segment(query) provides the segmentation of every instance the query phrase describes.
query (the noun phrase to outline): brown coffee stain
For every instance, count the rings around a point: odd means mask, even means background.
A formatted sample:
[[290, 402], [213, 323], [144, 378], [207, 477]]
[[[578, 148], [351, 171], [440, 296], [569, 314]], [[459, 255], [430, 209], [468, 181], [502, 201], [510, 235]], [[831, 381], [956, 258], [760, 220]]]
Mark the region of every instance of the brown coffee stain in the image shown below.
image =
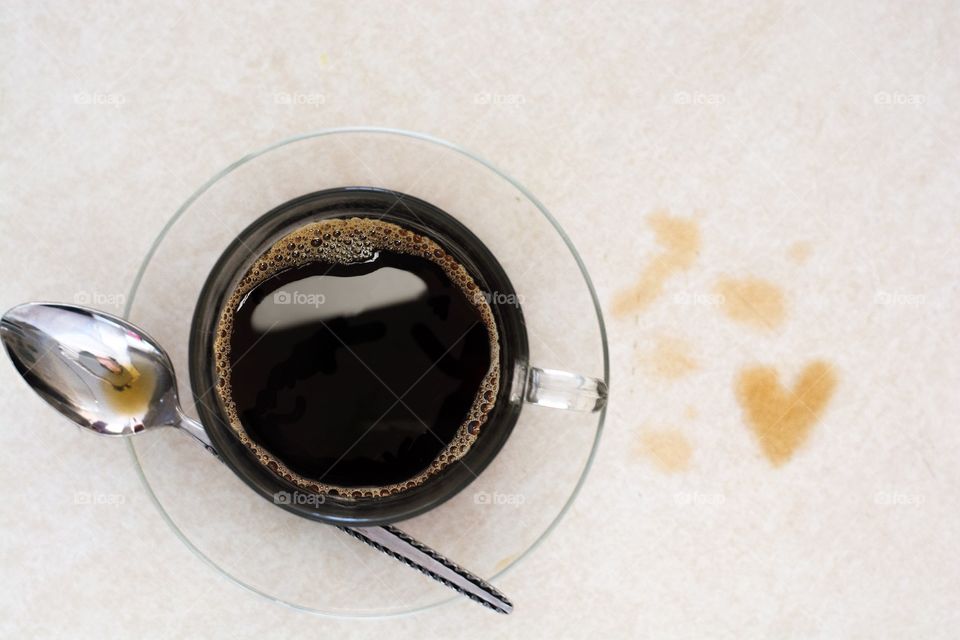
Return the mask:
[[692, 349], [688, 343], [679, 338], [667, 336], [659, 336], [651, 352], [642, 356], [643, 361], [650, 373], [658, 377], [672, 380], [681, 378], [698, 369], [699, 365], [692, 353]]
[[787, 255], [795, 264], [803, 264], [809, 257], [812, 251], [812, 245], [808, 242], [800, 241], [792, 244], [788, 249]]
[[494, 568], [494, 573], [497, 573], [504, 569], [508, 566], [516, 559], [518, 554], [511, 554], [499, 560], [496, 564]]
[[651, 461], [657, 469], [665, 473], [675, 473], [683, 471], [689, 467], [693, 452], [693, 448], [687, 439], [680, 431], [672, 429], [646, 431], [641, 435], [639, 447], [640, 453]]
[[653, 230], [658, 244], [662, 249], [642, 271], [636, 284], [616, 295], [612, 305], [612, 314], [619, 316], [642, 311], [646, 308], [660, 295], [667, 280], [679, 272], [689, 269], [696, 260], [701, 244], [700, 229], [695, 221], [672, 216], [665, 212], [656, 212], [647, 217], [647, 224]]
[[783, 323], [786, 314], [784, 296], [780, 288], [774, 284], [759, 278], [750, 277], [742, 279], [723, 278], [716, 283], [715, 290], [724, 298], [720, 308], [731, 319], [744, 325], [756, 328], [770, 330], [777, 328]]
[[822, 415], [836, 388], [837, 379], [833, 366], [824, 361], [816, 361], [807, 365], [797, 379], [792, 390], [787, 390], [780, 384], [777, 371], [774, 367], [760, 366], [748, 368], [740, 373], [736, 382], [736, 394], [748, 426], [757, 438], [764, 454], [774, 467], [778, 467], [786, 463], [807, 439], [813, 427]]

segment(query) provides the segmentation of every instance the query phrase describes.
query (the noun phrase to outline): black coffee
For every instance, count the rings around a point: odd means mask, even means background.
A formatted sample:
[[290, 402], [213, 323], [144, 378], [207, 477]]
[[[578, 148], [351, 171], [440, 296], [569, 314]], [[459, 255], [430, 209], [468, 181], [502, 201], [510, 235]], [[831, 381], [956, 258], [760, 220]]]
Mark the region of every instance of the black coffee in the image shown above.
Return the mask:
[[275, 473], [309, 490], [350, 498], [378, 497], [419, 485], [462, 456], [474, 442], [492, 407], [499, 385], [498, 337], [491, 310], [468, 271], [433, 240], [394, 224], [373, 219], [328, 219], [305, 226], [277, 241], [245, 274], [221, 312], [215, 348], [219, 378], [217, 392], [235, 432], [259, 460]]

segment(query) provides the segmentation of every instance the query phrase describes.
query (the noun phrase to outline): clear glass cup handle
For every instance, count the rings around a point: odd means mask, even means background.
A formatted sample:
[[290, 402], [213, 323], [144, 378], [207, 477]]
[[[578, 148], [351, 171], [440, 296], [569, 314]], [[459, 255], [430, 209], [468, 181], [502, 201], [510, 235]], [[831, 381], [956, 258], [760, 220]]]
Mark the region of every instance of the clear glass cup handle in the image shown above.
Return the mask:
[[560, 409], [588, 412], [598, 411], [605, 406], [607, 398], [607, 384], [602, 380], [560, 370], [531, 367], [528, 373], [524, 400], [529, 403]]

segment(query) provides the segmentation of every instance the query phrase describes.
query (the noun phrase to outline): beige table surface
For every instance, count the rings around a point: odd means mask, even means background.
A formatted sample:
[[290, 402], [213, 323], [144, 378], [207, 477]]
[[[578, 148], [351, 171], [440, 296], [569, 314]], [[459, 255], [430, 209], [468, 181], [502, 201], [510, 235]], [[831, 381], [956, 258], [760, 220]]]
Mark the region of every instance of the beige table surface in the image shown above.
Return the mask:
[[[72, 434], [21, 382], [9, 364], [0, 365], [0, 635], [7, 637], [484, 637], [821, 638], [951, 638], [960, 624], [958, 279], [960, 275], [960, 10], [956, 2], [583, 3], [562, 7], [547, 3], [96, 3], [5, 1], [0, 9], [2, 144], [0, 156], [0, 308], [35, 299], [87, 301], [117, 313], [144, 253], [169, 216], [199, 184], [242, 154], [298, 132], [349, 125], [381, 125], [427, 132], [475, 150], [515, 175], [552, 210], [579, 248], [597, 283], [611, 336], [612, 395], [606, 430], [594, 469], [574, 509], [551, 538], [498, 584], [518, 603], [514, 615], [503, 619], [464, 601], [389, 622], [321, 619], [278, 606], [234, 586], [199, 561], [166, 528], [138, 481], [123, 444]], [[111, 497], [121, 504], [82, 504], [76, 493]], [[303, 97], [284, 105], [277, 93]]]

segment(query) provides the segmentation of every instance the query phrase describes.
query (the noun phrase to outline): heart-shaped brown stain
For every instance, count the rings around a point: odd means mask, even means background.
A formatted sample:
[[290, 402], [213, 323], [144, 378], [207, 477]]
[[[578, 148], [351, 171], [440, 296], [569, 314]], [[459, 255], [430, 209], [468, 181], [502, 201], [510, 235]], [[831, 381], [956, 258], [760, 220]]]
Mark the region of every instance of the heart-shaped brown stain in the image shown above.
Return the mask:
[[765, 455], [774, 466], [780, 466], [786, 463], [809, 436], [812, 429], [823, 413], [836, 388], [837, 379], [832, 365], [822, 361], [815, 361], [804, 368], [791, 391], [780, 385], [778, 373], [775, 368], [762, 366], [749, 368], [740, 373], [736, 385], [736, 394], [743, 410], [747, 424], [757, 438]]

